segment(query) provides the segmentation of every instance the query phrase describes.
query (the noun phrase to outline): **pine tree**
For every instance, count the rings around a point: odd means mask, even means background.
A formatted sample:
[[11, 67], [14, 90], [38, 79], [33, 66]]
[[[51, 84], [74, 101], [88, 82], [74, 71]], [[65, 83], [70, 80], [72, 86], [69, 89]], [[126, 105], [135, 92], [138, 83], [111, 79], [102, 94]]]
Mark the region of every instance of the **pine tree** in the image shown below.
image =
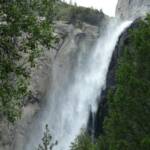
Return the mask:
[[54, 146], [55, 146], [59, 143], [57, 141], [54, 143], [50, 142], [52, 141], [52, 137], [49, 132], [48, 126], [46, 123], [44, 135], [42, 139], [42, 144], [39, 145], [38, 150], [52, 150]]

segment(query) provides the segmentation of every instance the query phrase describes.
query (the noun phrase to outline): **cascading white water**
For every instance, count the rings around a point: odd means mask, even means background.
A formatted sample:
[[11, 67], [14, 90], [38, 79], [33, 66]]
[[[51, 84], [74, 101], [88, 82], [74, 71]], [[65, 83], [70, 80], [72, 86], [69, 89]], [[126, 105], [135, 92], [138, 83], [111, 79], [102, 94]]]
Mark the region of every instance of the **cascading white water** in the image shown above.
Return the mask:
[[[106, 77], [110, 61], [111, 61], [112, 54], [118, 39], [120, 35], [131, 23], [131, 21], [121, 22], [116, 20], [112, 20], [106, 27], [104, 33], [100, 37], [92, 51], [85, 51], [84, 48], [77, 52], [77, 57], [71, 56], [68, 53], [68, 57], [63, 56], [55, 61], [53, 69], [53, 82], [49, 92], [48, 101], [47, 105], [41, 116], [42, 118], [38, 120], [34, 126], [38, 129], [34, 131], [30, 136], [30, 140], [27, 144], [25, 150], [34, 150], [39, 143], [42, 137], [43, 130], [41, 130], [41, 127], [44, 128], [45, 124], [48, 123], [51, 134], [54, 139], [58, 140], [58, 145], [54, 148], [57, 150], [68, 150], [70, 145], [74, 140], [80, 133], [82, 128], [86, 128], [90, 111], [95, 112], [97, 111], [97, 98], [100, 94], [101, 90], [105, 88]], [[63, 59], [69, 59], [70, 64], [68, 68], [65, 63], [63, 65]]]

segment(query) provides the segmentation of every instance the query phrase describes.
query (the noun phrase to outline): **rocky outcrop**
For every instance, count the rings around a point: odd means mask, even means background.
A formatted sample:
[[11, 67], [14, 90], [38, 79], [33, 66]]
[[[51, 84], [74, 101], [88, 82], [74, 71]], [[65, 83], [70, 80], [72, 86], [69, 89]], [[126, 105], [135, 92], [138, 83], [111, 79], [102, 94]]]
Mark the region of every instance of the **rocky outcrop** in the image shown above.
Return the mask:
[[150, 12], [150, 0], [119, 0], [117, 5], [116, 12], [116, 16], [124, 19], [134, 19], [140, 16], [142, 16], [146, 14], [148, 12]]

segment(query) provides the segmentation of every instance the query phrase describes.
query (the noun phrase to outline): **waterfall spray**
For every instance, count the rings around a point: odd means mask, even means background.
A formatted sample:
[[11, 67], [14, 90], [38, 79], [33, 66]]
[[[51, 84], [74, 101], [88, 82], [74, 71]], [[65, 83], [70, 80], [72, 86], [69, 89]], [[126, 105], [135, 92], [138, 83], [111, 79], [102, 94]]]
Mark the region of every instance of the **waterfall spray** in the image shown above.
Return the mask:
[[[58, 56], [54, 64], [53, 69], [53, 74], [51, 86], [47, 100], [47, 105], [42, 113], [42, 117], [39, 117], [34, 125], [35, 129], [29, 134], [29, 139], [25, 147], [25, 150], [34, 150], [35, 148], [40, 142], [45, 124], [48, 124], [53, 138], [58, 141], [58, 145], [56, 146], [56, 150], [69, 150], [69, 146], [80, 133], [81, 129], [87, 127], [88, 117], [89, 119], [90, 108], [93, 114], [97, 111], [97, 104], [98, 106], [97, 98], [105, 87], [107, 73], [108, 69], [111, 59], [113, 51], [120, 35], [131, 23], [131, 21], [122, 22], [115, 20], [111, 20], [106, 26], [105, 30], [98, 40], [96, 44], [92, 50], [86, 51], [83, 49], [77, 52], [77, 57], [73, 58], [74, 56], [68, 54]], [[70, 60], [75, 59], [74, 62]]]

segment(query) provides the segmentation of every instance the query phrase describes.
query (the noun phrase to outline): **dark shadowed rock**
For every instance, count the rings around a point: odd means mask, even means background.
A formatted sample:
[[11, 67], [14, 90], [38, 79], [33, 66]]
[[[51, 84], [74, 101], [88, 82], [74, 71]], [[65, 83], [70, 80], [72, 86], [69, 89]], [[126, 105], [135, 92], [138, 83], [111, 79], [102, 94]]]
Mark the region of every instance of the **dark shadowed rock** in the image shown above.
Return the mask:
[[[116, 85], [116, 79], [115, 75], [118, 64], [118, 60], [121, 56], [123, 52], [124, 46], [130, 44], [130, 41], [128, 40], [129, 36], [129, 30], [132, 29], [138, 28], [139, 25], [138, 22], [141, 19], [138, 19], [133, 22], [131, 26], [124, 31], [121, 36], [120, 36], [114, 51], [113, 54], [112, 58], [107, 75], [106, 85], [106, 89], [102, 91], [101, 97], [99, 97], [100, 101], [99, 105], [98, 110], [95, 117], [95, 126], [94, 124], [95, 129], [94, 134], [95, 132], [95, 137], [97, 137], [104, 132], [103, 129], [103, 123], [106, 116], [109, 108], [108, 109], [107, 101], [108, 91], [111, 89], [115, 89]], [[90, 120], [92, 120], [91, 115], [90, 116]], [[91, 125], [88, 126], [91, 127]]]

